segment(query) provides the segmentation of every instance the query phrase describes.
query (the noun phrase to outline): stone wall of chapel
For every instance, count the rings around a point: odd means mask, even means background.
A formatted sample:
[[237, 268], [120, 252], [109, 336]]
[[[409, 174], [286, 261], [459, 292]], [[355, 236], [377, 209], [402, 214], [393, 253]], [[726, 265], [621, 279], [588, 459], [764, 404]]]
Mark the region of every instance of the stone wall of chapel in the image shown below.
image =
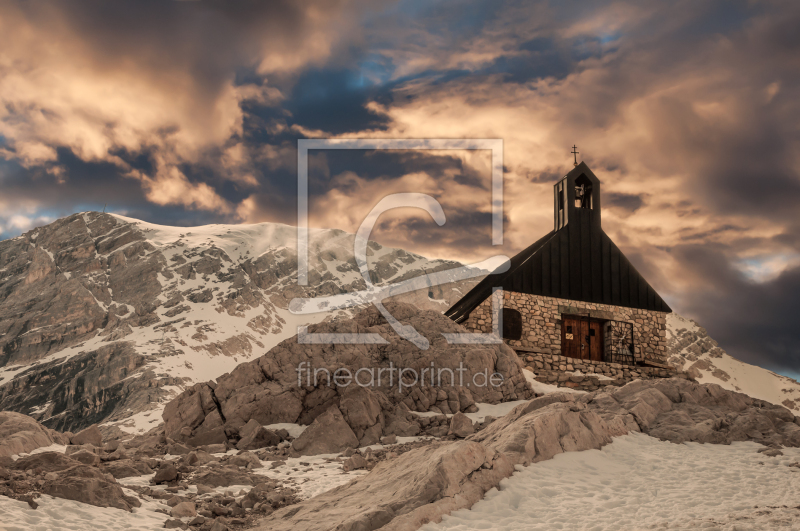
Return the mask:
[[[561, 316], [580, 314], [596, 318], [628, 322], [633, 325], [635, 355], [637, 360], [645, 360], [663, 364], [667, 364], [666, 321], [666, 313], [647, 310], [540, 296], [507, 291], [502, 291], [503, 307], [518, 310], [522, 317], [522, 336], [520, 340], [506, 340], [507, 344], [518, 351], [521, 355], [525, 352], [553, 355], [561, 355]], [[492, 300], [491, 296], [474, 309], [463, 325], [472, 332], [488, 333], [492, 331]]]

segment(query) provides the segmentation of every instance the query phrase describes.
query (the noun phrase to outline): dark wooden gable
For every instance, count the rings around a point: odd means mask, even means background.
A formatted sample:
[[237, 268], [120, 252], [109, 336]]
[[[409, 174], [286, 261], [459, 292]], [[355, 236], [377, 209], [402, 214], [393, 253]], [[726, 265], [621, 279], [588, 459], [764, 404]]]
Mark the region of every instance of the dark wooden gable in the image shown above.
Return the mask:
[[[555, 186], [555, 229], [511, 259], [509, 269], [504, 273], [494, 273], [487, 276], [444, 314], [457, 322], [465, 321], [473, 309], [490, 296], [493, 286], [515, 292], [671, 313], [670, 308], [605, 233], [601, 228], [600, 183], [585, 163], [581, 163]], [[587, 182], [591, 182], [592, 208], [581, 208], [576, 205], [575, 183]], [[563, 211], [559, 213], [559, 204], [563, 205]], [[565, 194], [559, 201], [558, 194]]]

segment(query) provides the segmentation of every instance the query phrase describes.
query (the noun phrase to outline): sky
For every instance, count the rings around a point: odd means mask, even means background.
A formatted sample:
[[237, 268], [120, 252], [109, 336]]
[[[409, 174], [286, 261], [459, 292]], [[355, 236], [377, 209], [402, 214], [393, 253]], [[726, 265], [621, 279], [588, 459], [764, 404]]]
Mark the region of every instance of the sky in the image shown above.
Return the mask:
[[381, 216], [372, 239], [428, 256], [474, 262], [501, 253], [513, 255], [552, 229], [552, 184], [572, 168], [572, 144], [603, 184], [603, 228], [677, 313], [697, 320], [733, 356], [785, 374], [800, 375], [800, 97], [800, 3], [793, 0], [562, 1], [550, 2], [401, 0], [376, 2], [366, 0], [256, 1], [7, 1], [0, 3], [0, 237], [7, 238], [74, 212], [104, 209], [160, 224], [188, 226], [211, 223], [297, 222], [297, 140], [303, 138], [498, 138], [504, 145], [504, 242], [491, 245], [491, 154], [487, 151], [311, 151], [309, 159], [309, 212], [311, 225], [355, 231], [371, 208], [387, 193], [426, 192], [441, 203], [448, 221], [440, 227], [423, 210], [397, 209]]

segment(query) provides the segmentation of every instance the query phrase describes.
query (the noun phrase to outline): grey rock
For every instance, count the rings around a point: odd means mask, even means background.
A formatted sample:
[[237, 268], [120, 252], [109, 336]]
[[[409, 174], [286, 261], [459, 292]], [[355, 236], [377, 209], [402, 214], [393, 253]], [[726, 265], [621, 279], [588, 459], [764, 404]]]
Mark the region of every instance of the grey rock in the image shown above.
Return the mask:
[[90, 444], [96, 447], [101, 447], [103, 444], [103, 438], [97, 426], [93, 425], [75, 434], [71, 439], [71, 444], [78, 445]]
[[175, 466], [171, 463], [164, 462], [160, 467], [153, 478], [153, 482], [156, 484], [165, 483], [177, 480], [179, 474]]
[[467, 416], [460, 412], [452, 417], [448, 433], [460, 438], [464, 438], [474, 433], [474, 427], [472, 421]]
[[37, 448], [51, 445], [55, 443], [66, 444], [63, 435], [44, 427], [32, 418], [19, 413], [8, 411], [0, 411], [0, 456], [9, 456], [24, 453], [29, 453]]
[[345, 472], [367, 468], [368, 464], [365, 458], [359, 454], [356, 454], [346, 460], [342, 465]]
[[177, 518], [192, 517], [196, 516], [196, 508], [194, 503], [189, 501], [185, 501], [180, 503], [179, 503], [173, 507], [170, 512], [170, 516]]
[[124, 478], [150, 474], [153, 472], [150, 466], [146, 463], [142, 461], [136, 461], [128, 459], [105, 463], [102, 467], [103, 471], [111, 474], [116, 479], [120, 479]]
[[333, 405], [324, 413], [316, 418], [308, 428], [296, 439], [292, 443], [292, 451], [298, 455], [311, 455], [339, 453], [349, 448], [356, 448], [359, 442], [352, 430], [345, 420], [340, 410]]
[[16, 470], [20, 470], [24, 471], [29, 469], [40, 470], [44, 472], [59, 472], [77, 467], [82, 464], [81, 463], [63, 454], [55, 452], [44, 452], [19, 458], [13, 463], [12, 468]]
[[80, 464], [58, 472], [58, 478], [51, 481], [46, 481], [42, 488], [42, 493], [55, 497], [76, 501], [100, 507], [112, 507], [125, 510], [130, 512], [133, 508], [142, 506], [137, 498], [125, 495], [122, 489], [114, 480], [95, 468]]
[[415, 529], [454, 510], [469, 507], [480, 499], [485, 492], [513, 473], [513, 464], [504, 456], [473, 442], [461, 441], [453, 444], [427, 446], [404, 453], [390, 463], [379, 463], [369, 474], [359, 477], [347, 484], [295, 505], [277, 511], [260, 522], [260, 528], [275, 531], [302, 529], [313, 531], [336, 529]]
[[[240, 450], [253, 450], [271, 446], [275, 446], [281, 442], [281, 438], [274, 432], [258, 425], [258, 427], [247, 432], [237, 444], [237, 448]], [[249, 422], [256, 422], [252, 420]]]
[[252, 469], [264, 468], [260, 461], [256, 455], [248, 451], [244, 451], [237, 455], [231, 457], [227, 462], [235, 466], [244, 467]]
[[69, 456], [76, 453], [81, 452], [87, 452], [91, 453], [98, 454], [99, 449], [93, 445], [89, 444], [85, 444], [83, 445], [72, 445], [66, 446], [65, 455]]
[[252, 485], [252, 480], [248, 474], [235, 468], [227, 467], [220, 467], [204, 472], [195, 475], [194, 482], [198, 485], [205, 485], [211, 487], [225, 487], [233, 485]]
[[86, 465], [96, 467], [100, 465], [101, 461], [100, 456], [94, 453], [83, 450], [72, 454], [69, 457], [74, 460]]

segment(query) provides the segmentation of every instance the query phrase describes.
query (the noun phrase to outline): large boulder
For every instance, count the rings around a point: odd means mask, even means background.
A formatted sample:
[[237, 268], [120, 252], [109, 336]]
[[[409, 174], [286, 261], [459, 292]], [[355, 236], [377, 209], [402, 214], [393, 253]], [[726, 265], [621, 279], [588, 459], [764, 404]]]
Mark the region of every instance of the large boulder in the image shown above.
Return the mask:
[[359, 441], [350, 427], [347, 423], [338, 407], [332, 406], [324, 413], [316, 418], [312, 423], [298, 438], [294, 440], [291, 447], [293, 454], [300, 455], [334, 454], [342, 452], [349, 448], [358, 448]]
[[55, 452], [42, 452], [17, 459], [14, 463], [13, 468], [21, 471], [31, 470], [45, 472], [58, 472], [72, 468], [83, 464], [63, 454]]
[[179, 473], [176, 467], [171, 463], [166, 462], [162, 462], [161, 466], [157, 471], [152, 481], [156, 484], [166, 483], [177, 480], [179, 477]]
[[244, 427], [239, 430], [240, 440], [237, 444], [238, 450], [253, 450], [276, 445], [281, 442], [281, 437], [274, 432], [263, 427], [255, 419], [251, 419]]
[[359, 446], [366, 446], [378, 443], [383, 432], [384, 421], [383, 409], [389, 408], [389, 403], [385, 396], [374, 392], [367, 388], [358, 386], [352, 386], [346, 388], [339, 404], [339, 408], [345, 420], [359, 440]]
[[122, 489], [115, 480], [96, 468], [85, 465], [63, 454], [55, 452], [43, 452], [16, 459], [11, 468], [41, 477], [37, 482], [43, 493], [56, 497], [102, 507], [113, 507], [128, 511], [141, 505], [137, 498], [125, 495]]
[[0, 456], [9, 456], [24, 453], [29, 453], [37, 448], [49, 446], [53, 444], [68, 444], [68, 441], [64, 435], [43, 426], [29, 416], [9, 411], [0, 411]]
[[464, 438], [474, 433], [474, 427], [472, 421], [463, 413], [459, 412], [452, 417], [449, 429], [449, 434], [454, 435], [460, 438]]
[[584, 404], [575, 401], [574, 395], [558, 394], [559, 401], [537, 399], [518, 406], [505, 416], [491, 423], [488, 427], [474, 435], [470, 436], [468, 440], [479, 442], [505, 455], [515, 464], [527, 465], [531, 463], [550, 459], [559, 453], [592, 449], [598, 449], [612, 441], [612, 434], [604, 420]]
[[142, 461], [137, 461], [129, 459], [124, 459], [105, 463], [102, 467], [103, 471], [111, 474], [116, 479], [120, 479], [128, 477], [132, 477], [151, 474], [153, 471], [148, 464]]
[[70, 454], [70, 458], [83, 464], [90, 466], [99, 466], [101, 461], [100, 456], [95, 453], [86, 451], [81, 451]]
[[165, 422], [165, 430], [166, 436], [176, 440], [186, 438], [180, 431], [184, 428], [191, 430], [200, 425], [210, 413], [217, 411], [213, 388], [207, 384], [199, 383], [189, 388], [167, 404], [162, 415]]
[[83, 465], [79, 465], [70, 469], [60, 472], [55, 479], [46, 481], [42, 488], [42, 492], [51, 496], [80, 502], [100, 507], [112, 507], [125, 510], [130, 512], [133, 508], [141, 506], [141, 502], [135, 497], [125, 495], [121, 487], [114, 481], [109, 479], [97, 469]]
[[71, 440], [71, 444], [76, 445], [81, 445], [90, 444], [96, 447], [102, 447], [103, 443], [103, 437], [96, 425], [93, 425], [72, 436]]

